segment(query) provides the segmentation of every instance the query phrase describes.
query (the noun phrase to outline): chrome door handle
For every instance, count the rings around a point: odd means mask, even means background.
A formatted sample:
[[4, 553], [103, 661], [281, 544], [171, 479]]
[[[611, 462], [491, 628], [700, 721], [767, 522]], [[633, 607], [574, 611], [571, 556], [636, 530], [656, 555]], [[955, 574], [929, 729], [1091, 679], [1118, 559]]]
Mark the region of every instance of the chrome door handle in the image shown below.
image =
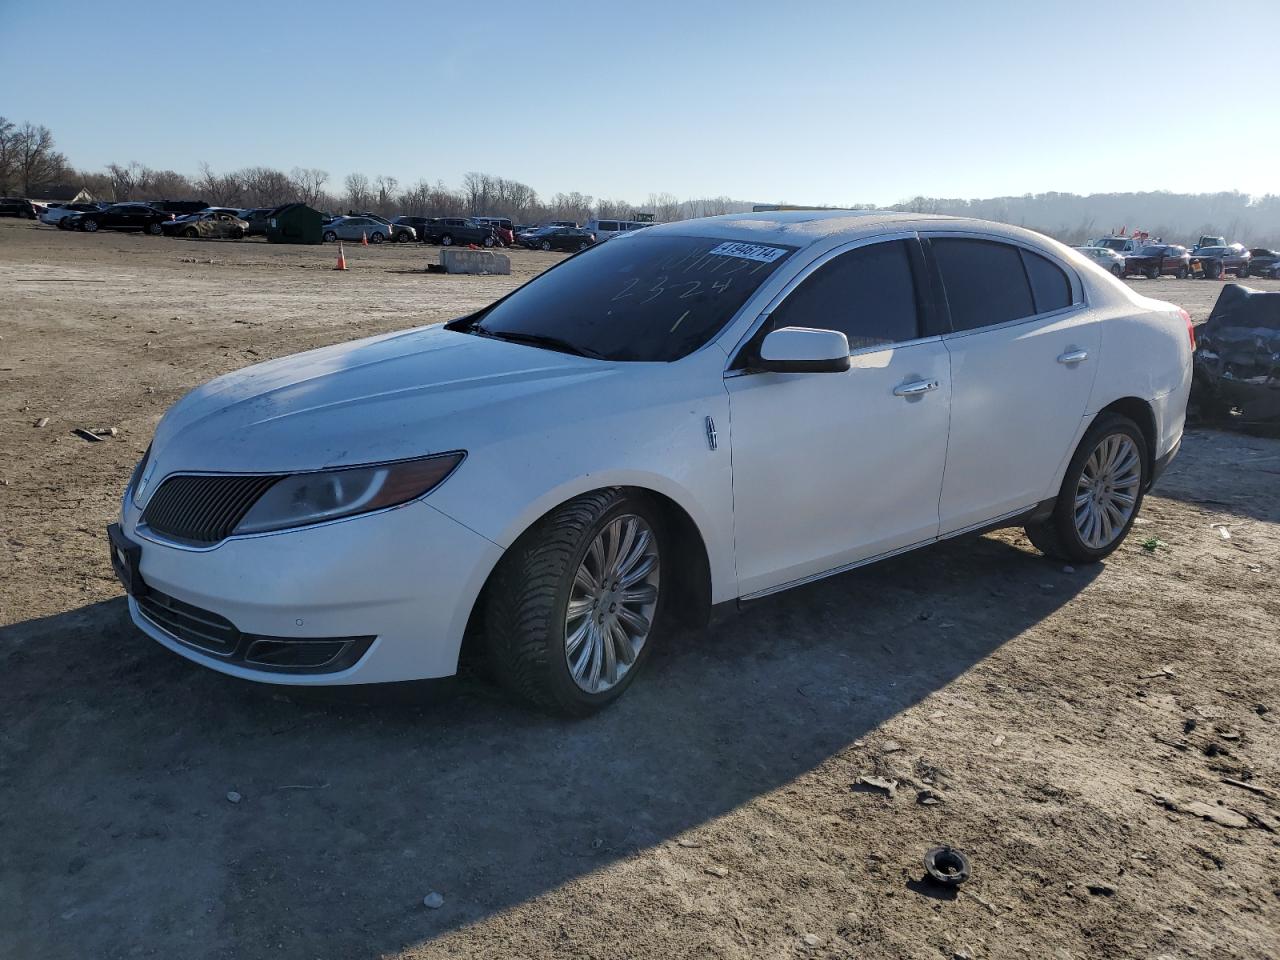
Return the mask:
[[1057, 357], [1057, 362], [1061, 364], [1070, 365], [1078, 364], [1084, 361], [1088, 358], [1088, 352], [1085, 350], [1072, 350], [1062, 354]]
[[939, 381], [935, 380], [919, 380], [902, 384], [895, 388], [893, 392], [895, 396], [907, 398], [918, 396], [939, 388]]

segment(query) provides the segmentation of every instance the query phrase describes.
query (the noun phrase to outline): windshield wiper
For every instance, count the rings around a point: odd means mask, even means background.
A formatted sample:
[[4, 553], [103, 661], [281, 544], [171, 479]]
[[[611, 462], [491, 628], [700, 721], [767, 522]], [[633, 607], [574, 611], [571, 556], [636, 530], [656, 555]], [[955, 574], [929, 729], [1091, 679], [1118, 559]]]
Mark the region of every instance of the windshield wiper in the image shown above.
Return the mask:
[[469, 328], [469, 332], [491, 338], [543, 348], [563, 353], [595, 359], [608, 359], [601, 354], [551, 335], [523, 332], [490, 331], [476, 323]]

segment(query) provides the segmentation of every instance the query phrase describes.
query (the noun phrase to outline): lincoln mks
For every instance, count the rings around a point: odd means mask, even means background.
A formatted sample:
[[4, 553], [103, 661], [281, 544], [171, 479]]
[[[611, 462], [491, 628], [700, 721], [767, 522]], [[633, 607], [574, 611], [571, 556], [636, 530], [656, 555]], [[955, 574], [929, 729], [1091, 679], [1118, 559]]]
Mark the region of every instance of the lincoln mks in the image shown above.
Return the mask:
[[1192, 368], [1193, 330], [1183, 310], [1137, 294], [1082, 254], [1024, 229], [971, 220], [880, 212], [793, 211], [745, 214], [653, 226], [569, 257], [486, 308], [462, 318], [265, 362], [199, 386], [165, 414], [123, 497], [121, 519], [109, 529], [112, 559], [138, 628], [178, 654], [229, 675], [284, 684], [348, 684], [446, 677], [474, 653], [515, 695], [554, 713], [585, 714], [619, 697], [676, 623], [703, 623], [715, 611], [957, 535], [1018, 525], [1044, 554], [1075, 564], [1101, 561], [1125, 539], [1151, 484], [1179, 449]]

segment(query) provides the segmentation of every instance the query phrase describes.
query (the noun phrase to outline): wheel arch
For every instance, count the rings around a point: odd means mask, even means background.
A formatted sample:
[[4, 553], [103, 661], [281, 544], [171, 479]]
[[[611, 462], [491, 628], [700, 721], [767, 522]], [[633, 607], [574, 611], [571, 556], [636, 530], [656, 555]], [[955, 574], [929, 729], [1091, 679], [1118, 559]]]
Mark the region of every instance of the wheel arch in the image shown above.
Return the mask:
[[[524, 524], [503, 551], [503, 557], [543, 519], [577, 497], [605, 489], [616, 489], [642, 495], [657, 507], [667, 524], [671, 540], [670, 551], [675, 559], [675, 573], [670, 615], [677, 624], [694, 628], [704, 626], [710, 621], [712, 606], [711, 558], [703, 532], [688, 509], [673, 497], [652, 487], [634, 484], [611, 484], [578, 491], [557, 501]], [[465, 664], [476, 662], [483, 649], [483, 612], [488, 591], [501, 560], [500, 556], [485, 576], [483, 585], [473, 599], [463, 638], [459, 661], [460, 672]], [[671, 565], [664, 559], [664, 570]]]
[[1145, 444], [1145, 465], [1146, 488], [1150, 487], [1152, 480], [1152, 467], [1157, 454], [1157, 448], [1159, 441], [1159, 434], [1154, 410], [1149, 402], [1134, 396], [1126, 396], [1113, 401], [1098, 411], [1090, 423], [1090, 427], [1101, 417], [1109, 413], [1119, 413], [1136, 423], [1143, 436]]

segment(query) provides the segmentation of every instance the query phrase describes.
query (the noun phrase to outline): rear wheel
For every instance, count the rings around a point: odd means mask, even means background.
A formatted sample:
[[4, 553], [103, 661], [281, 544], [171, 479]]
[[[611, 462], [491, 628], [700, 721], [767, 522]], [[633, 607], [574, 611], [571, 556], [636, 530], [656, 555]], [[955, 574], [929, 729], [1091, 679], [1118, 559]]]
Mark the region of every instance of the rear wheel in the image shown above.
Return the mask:
[[99, 229], [99, 225], [96, 220], [88, 219], [82, 223], [82, 229], [87, 232], [95, 232]]
[[369, 237], [370, 243], [379, 244], [384, 242], [385, 238], [384, 234], [380, 232], [375, 232]]
[[484, 247], [489, 248], [493, 247], [495, 244], [495, 240], [492, 236], [484, 237], [483, 243]]
[[441, 244], [445, 246], [452, 246], [454, 242], [452, 237], [450, 234], [446, 234], [441, 237]]
[[198, 237], [198, 231], [194, 228], [188, 228], [183, 231], [182, 236], [188, 239], [194, 239]]
[[1160, 274], [1159, 268], [1148, 268], [1145, 274], [1148, 280], [1155, 280], [1159, 278]]
[[647, 498], [613, 489], [585, 494], [557, 508], [519, 539], [502, 559], [487, 590], [483, 621], [489, 657], [497, 678], [515, 694], [550, 712], [580, 716], [596, 711], [619, 697], [633, 680], [652, 648], [655, 625], [660, 623], [665, 595], [661, 583], [661, 564], [666, 538], [662, 517]]
[[1244, 279], [1248, 278], [1250, 273], [1248, 265], [1244, 265], [1237, 269], [1236, 273], [1238, 279]]
[[405, 232], [401, 231], [396, 235], [395, 240], [400, 243], [405, 243], [409, 242], [410, 238], [409, 234]]
[[552, 248], [550, 242], [546, 240], [541, 242], [540, 248], [544, 251], [550, 251]]
[[1176, 275], [1176, 279], [1183, 280], [1187, 279], [1189, 272], [1188, 268], [1186, 266], [1182, 266], [1177, 270]]
[[1052, 514], [1044, 521], [1026, 526], [1026, 531], [1033, 544], [1048, 556], [1077, 563], [1099, 562], [1117, 548], [1128, 533], [1139, 511], [1143, 497], [1148, 466], [1148, 453], [1145, 439], [1135, 423], [1123, 415], [1111, 413], [1100, 416], [1082, 440], [1068, 467]]
[[1124, 268], [1119, 264], [1114, 264], [1111, 268], [1111, 272], [1118, 278], [1123, 278], [1124, 274]]
[[152, 235], [157, 236], [162, 235], [163, 231], [160, 222], [153, 222], [147, 226], [147, 232]]
[[231, 235], [232, 239], [240, 240], [244, 238], [246, 234], [244, 228], [237, 227], [233, 229]]

